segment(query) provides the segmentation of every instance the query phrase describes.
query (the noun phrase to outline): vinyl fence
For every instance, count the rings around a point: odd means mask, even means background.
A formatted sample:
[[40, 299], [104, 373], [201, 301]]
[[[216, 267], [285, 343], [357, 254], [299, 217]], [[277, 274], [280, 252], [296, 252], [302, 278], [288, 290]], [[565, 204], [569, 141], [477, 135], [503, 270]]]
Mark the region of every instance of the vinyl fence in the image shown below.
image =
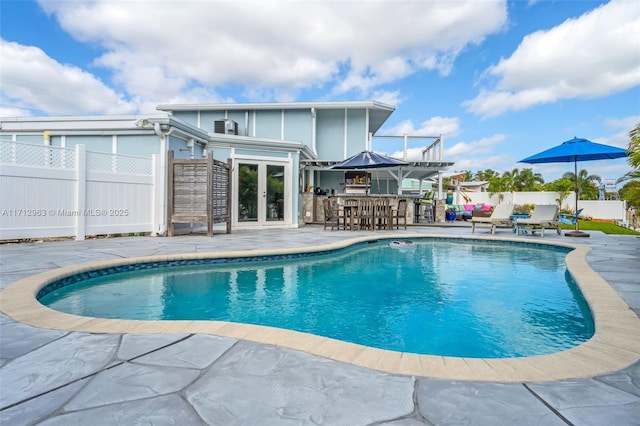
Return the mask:
[[153, 212], [162, 209], [163, 174], [158, 156], [148, 158], [86, 151], [85, 145], [78, 145], [73, 149], [0, 140], [0, 240], [74, 236], [79, 241], [90, 235], [137, 233], [149, 233], [162, 228], [163, 217]]
[[[520, 205], [525, 204], [556, 204], [560, 194], [556, 192], [541, 192], [524, 192], [502, 193], [502, 199], [500, 202], [498, 194], [491, 195], [487, 192], [465, 192], [465, 195], [471, 198], [471, 203], [486, 203], [494, 205], [500, 203], [511, 203]], [[605, 201], [591, 200], [579, 200], [578, 207], [583, 209], [582, 214], [596, 219], [611, 220], [622, 222], [626, 222], [626, 201], [620, 200], [609, 200]], [[571, 211], [575, 210], [575, 195], [572, 191], [562, 202], [562, 208]], [[453, 195], [455, 204], [463, 204], [466, 202], [459, 192]]]

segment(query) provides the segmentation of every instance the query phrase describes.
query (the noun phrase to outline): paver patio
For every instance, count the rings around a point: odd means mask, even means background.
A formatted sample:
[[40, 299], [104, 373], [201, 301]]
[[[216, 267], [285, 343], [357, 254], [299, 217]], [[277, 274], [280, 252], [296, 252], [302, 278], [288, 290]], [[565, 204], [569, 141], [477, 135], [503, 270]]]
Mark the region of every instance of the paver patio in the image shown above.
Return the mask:
[[[356, 425], [523, 424], [628, 425], [640, 424], [640, 362], [602, 375], [567, 380], [512, 383], [467, 381], [387, 373], [299, 351], [242, 339], [198, 333], [94, 333], [51, 330], [18, 323], [2, 313], [0, 317], [0, 424], [15, 425], [46, 424], [179, 424], [264, 425], [303, 424]], [[91, 261], [155, 255], [302, 247], [325, 244], [367, 234], [344, 231], [323, 231], [321, 227], [310, 226], [289, 230], [238, 231], [228, 235], [175, 237], [171, 238], [133, 237], [0, 245], [0, 288], [4, 288], [17, 280], [51, 269]], [[593, 247], [586, 260], [639, 315], [640, 311], [640, 238], [625, 236], [609, 236], [594, 232], [590, 238], [577, 242]], [[470, 228], [411, 227], [406, 233], [470, 235]], [[543, 240], [568, 240], [548, 233]], [[489, 232], [473, 234], [478, 238], [489, 238]], [[633, 347], [640, 346], [640, 342], [628, 342]], [[538, 241], [540, 237], [521, 237]]]

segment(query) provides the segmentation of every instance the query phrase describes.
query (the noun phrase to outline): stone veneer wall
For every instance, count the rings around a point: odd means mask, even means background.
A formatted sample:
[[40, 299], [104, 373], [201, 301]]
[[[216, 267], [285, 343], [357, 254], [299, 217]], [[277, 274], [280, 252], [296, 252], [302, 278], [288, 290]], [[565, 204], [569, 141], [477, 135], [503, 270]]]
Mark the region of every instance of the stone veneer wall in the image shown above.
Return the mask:
[[436, 200], [435, 217], [435, 222], [440, 223], [444, 223], [445, 221], [446, 200], [444, 199], [440, 199], [442, 200]]

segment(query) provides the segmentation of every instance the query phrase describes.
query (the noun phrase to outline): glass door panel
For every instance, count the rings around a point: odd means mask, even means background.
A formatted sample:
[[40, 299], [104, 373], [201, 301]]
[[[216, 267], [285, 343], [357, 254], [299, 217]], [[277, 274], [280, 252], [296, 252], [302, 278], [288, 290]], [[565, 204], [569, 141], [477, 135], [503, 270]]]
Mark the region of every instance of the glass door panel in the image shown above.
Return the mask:
[[238, 207], [237, 211], [238, 215], [238, 222], [258, 222], [258, 164], [250, 164], [240, 163], [238, 171]]
[[267, 221], [284, 221], [284, 207], [285, 167], [281, 165], [266, 165], [266, 209], [265, 216]]
[[288, 180], [285, 175], [286, 171], [286, 165], [257, 160], [238, 161], [237, 174], [237, 201], [236, 210], [234, 214], [237, 224], [245, 224], [249, 226], [259, 226], [267, 224], [276, 224], [276, 222], [285, 222], [285, 215], [289, 221], [285, 202], [289, 197], [285, 194]]

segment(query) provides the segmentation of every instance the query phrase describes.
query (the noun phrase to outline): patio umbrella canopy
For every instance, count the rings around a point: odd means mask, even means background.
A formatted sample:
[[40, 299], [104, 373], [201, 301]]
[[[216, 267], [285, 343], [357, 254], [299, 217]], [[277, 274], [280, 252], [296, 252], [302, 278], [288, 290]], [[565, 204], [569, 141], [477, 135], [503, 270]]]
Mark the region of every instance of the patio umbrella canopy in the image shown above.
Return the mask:
[[331, 166], [332, 169], [358, 169], [381, 168], [404, 166], [408, 165], [410, 163], [370, 151], [363, 151], [355, 155]]
[[343, 170], [388, 168], [394, 167], [405, 166], [410, 163], [370, 151], [363, 151], [331, 166], [332, 169]]
[[[575, 212], [578, 212], [578, 201], [579, 197], [578, 188], [578, 183], [577, 162], [621, 158], [627, 156], [626, 150], [616, 147], [597, 143], [581, 138], [574, 137], [573, 139], [566, 141], [559, 145], [524, 159], [519, 162], [523, 163], [536, 164], [561, 162], [574, 162], [575, 188]], [[565, 233], [566, 236], [581, 237], [587, 237], [590, 235], [580, 231], [577, 219], [574, 227], [576, 227], [575, 231]]]

